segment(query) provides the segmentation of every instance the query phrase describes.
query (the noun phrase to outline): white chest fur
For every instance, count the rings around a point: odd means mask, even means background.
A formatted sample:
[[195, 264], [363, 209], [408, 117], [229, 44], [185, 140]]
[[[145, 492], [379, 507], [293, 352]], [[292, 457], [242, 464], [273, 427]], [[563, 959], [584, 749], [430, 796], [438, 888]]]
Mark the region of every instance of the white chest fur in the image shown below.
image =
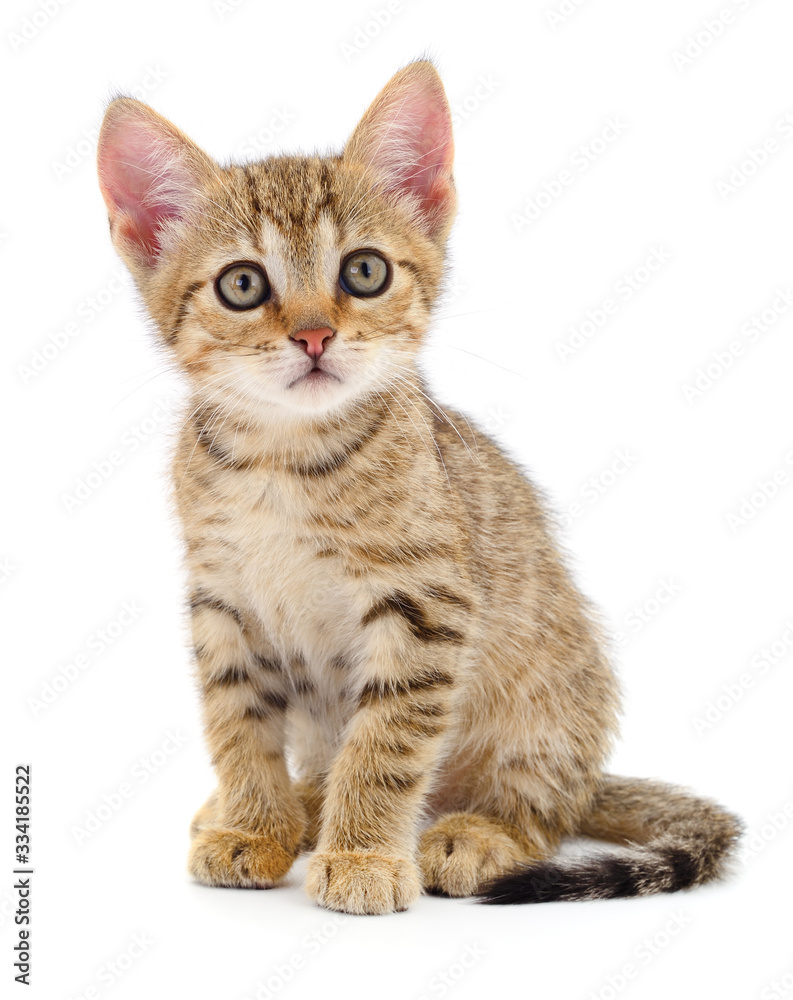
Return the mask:
[[311, 496], [297, 497], [274, 477], [266, 480], [252, 503], [249, 496], [237, 496], [225, 509], [224, 534], [236, 554], [232, 571], [237, 575], [236, 587], [247, 610], [260, 621], [265, 635], [283, 655], [302, 655], [308, 662], [322, 662], [350, 651], [351, 638], [359, 627], [362, 603], [365, 599], [360, 582], [346, 574], [341, 560], [322, 548], [305, 515]]

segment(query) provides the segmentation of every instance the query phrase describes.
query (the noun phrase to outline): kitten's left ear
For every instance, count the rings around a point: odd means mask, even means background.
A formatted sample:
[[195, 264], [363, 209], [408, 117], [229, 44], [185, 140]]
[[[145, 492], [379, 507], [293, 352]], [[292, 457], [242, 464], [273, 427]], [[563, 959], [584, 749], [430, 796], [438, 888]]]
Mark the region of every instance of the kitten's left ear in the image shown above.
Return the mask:
[[202, 190], [214, 172], [214, 162], [177, 128], [142, 102], [129, 98], [117, 98], [107, 108], [98, 142], [98, 169], [100, 186], [109, 214], [113, 243], [130, 266], [143, 265], [146, 269], [157, 265], [163, 249], [164, 229], [170, 221], [187, 218], [192, 211], [200, 209]]
[[357, 126], [344, 151], [344, 159], [368, 165], [381, 175], [384, 189], [411, 198], [418, 209], [420, 223], [432, 238], [442, 241], [447, 236], [453, 218], [456, 201], [452, 176], [453, 144], [450, 108], [439, 76], [431, 62], [419, 61], [410, 64], [397, 73], [380, 92]]

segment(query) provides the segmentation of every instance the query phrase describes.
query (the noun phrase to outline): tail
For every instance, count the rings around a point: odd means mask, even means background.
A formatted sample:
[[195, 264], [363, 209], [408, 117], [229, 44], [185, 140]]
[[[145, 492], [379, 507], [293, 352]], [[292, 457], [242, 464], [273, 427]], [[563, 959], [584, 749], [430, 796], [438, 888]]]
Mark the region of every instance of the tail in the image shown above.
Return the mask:
[[494, 879], [480, 891], [480, 901], [491, 904], [509, 904], [633, 897], [680, 890], [721, 878], [726, 873], [743, 826], [740, 820], [714, 802], [697, 797], [681, 789], [654, 781], [605, 776], [590, 813], [581, 824], [579, 834], [624, 845], [617, 851], [580, 857], [558, 857], [521, 866], [512, 872]]

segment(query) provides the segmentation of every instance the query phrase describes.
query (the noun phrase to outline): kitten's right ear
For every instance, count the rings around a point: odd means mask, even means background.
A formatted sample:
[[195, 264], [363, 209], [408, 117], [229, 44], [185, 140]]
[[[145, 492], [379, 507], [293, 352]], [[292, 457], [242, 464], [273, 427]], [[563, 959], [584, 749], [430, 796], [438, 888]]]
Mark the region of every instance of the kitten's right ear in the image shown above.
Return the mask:
[[98, 142], [98, 171], [100, 188], [108, 209], [112, 239], [118, 251], [130, 263], [154, 267], [161, 256], [163, 228], [171, 221], [184, 218], [199, 206], [202, 188], [214, 171], [215, 165], [197, 146], [172, 124], [142, 102], [129, 98], [117, 98], [107, 108]]

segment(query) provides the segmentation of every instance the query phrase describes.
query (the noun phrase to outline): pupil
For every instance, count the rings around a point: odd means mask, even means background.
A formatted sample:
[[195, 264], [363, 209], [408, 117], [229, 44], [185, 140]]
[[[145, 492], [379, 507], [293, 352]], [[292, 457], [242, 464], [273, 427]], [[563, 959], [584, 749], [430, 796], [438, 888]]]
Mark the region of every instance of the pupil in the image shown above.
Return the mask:
[[370, 269], [368, 263], [365, 261], [363, 261], [360, 266], [361, 267], [361, 271], [363, 275], [366, 279], [370, 278]]
[[247, 274], [242, 274], [244, 275], [239, 276], [237, 283], [240, 290], [244, 293], [248, 291], [251, 283], [250, 278]]

